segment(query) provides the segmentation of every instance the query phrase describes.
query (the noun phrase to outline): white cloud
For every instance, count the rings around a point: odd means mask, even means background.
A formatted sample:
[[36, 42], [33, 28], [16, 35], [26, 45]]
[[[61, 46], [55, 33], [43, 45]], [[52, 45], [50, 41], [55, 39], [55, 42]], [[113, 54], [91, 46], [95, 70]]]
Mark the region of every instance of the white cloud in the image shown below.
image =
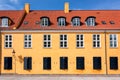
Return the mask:
[[11, 3], [18, 4], [20, 2], [17, 0], [10, 0]]
[[0, 10], [15, 10], [16, 8], [10, 5], [6, 4], [0, 4]]
[[20, 1], [18, 0], [0, 0], [0, 10], [16, 10], [16, 6], [18, 8], [19, 5], [20, 7]]

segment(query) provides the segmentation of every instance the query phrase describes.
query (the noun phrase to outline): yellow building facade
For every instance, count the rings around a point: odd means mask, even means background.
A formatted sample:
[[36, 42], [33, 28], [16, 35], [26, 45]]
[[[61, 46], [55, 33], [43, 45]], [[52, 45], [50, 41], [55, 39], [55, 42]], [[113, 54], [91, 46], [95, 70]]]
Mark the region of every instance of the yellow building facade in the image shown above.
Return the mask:
[[[83, 28], [88, 27], [90, 26], [88, 24], [87, 26], [83, 24], [83, 27], [82, 29], [80, 24], [79, 26], [81, 29], [75, 29], [77, 28], [71, 29], [74, 27], [70, 25], [66, 26], [69, 27], [73, 27], [71, 28], [67, 29], [62, 28], [56, 29], [58, 28], [47, 29], [46, 27], [44, 28], [37, 29], [38, 27], [37, 26], [30, 25], [29, 24], [33, 24], [29, 21], [33, 21], [29, 18], [34, 17], [32, 16], [30, 17], [31, 14], [36, 14], [38, 16], [36, 10], [34, 13], [27, 11], [26, 11], [26, 15], [22, 20], [20, 26], [15, 26], [10, 29], [2, 29], [1, 27], [1, 34], [0, 32], [1, 38], [0, 37], [1, 46], [0, 51], [1, 56], [0, 73], [3, 74], [120, 74], [119, 64], [120, 52], [120, 46], [119, 48], [120, 40], [120, 34], [119, 29], [113, 29], [109, 30], [109, 28], [104, 28], [106, 25], [104, 26], [98, 24], [98, 26], [97, 25], [93, 25], [92, 28]], [[56, 15], [62, 16], [64, 16], [69, 19], [71, 18], [70, 15], [78, 16], [78, 13], [70, 13], [68, 7], [67, 8], [68, 11], [65, 10], [65, 13], [64, 12], [64, 11]], [[47, 12], [43, 12], [44, 15], [41, 16], [46, 16]], [[93, 14], [87, 15], [90, 16], [94, 16], [94, 12]], [[29, 30], [29, 26], [34, 26], [30, 29]], [[100, 29], [95, 27], [99, 27], [101, 26], [102, 28]], [[70, 20], [65, 19], [68, 23]], [[27, 8], [29, 8], [29, 4], [27, 4]], [[67, 2], [67, 7], [69, 4]], [[28, 10], [28, 9], [25, 8], [25, 10]], [[62, 13], [64, 13], [63, 15], [61, 15]], [[56, 24], [54, 25], [58, 27]], [[93, 28], [94, 26], [96, 29], [95, 29]], [[82, 20], [80, 21], [83, 23]], [[50, 13], [49, 10], [48, 13]], [[52, 17], [55, 18], [55, 16]], [[40, 14], [41, 15], [42, 11]], [[108, 24], [107, 27], [109, 26]], [[29, 56], [29, 61], [28, 59]]]

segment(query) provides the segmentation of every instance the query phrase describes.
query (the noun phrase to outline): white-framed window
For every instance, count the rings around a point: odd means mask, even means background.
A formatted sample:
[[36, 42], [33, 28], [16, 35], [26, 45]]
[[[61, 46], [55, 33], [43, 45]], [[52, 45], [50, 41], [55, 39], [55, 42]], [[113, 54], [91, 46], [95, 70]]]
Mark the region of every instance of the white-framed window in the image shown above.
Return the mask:
[[100, 35], [98, 34], [93, 34], [93, 47], [97, 47], [95, 48], [100, 47]]
[[32, 36], [29, 34], [25, 34], [24, 37], [24, 48], [31, 48], [32, 46]]
[[8, 34], [6, 34], [5, 37], [5, 48], [12, 48], [12, 35]]
[[86, 20], [86, 25], [89, 26], [95, 26], [95, 18], [91, 17]]
[[44, 46], [43, 44], [44, 48], [50, 48], [51, 46], [51, 35], [44, 35]]
[[79, 48], [83, 48], [84, 46], [84, 38], [83, 34], [80, 34], [76, 35], [76, 47]]
[[63, 34], [64, 35], [60, 35], [60, 47], [62, 48], [66, 48], [67, 46], [67, 35]]
[[49, 19], [47, 18], [41, 18], [41, 26], [49, 26]]
[[66, 24], [65, 18], [58, 18], [58, 26], [65, 26]]
[[76, 18], [78, 17], [72, 19], [72, 26], [80, 26], [80, 18]]
[[117, 34], [110, 34], [109, 37], [110, 43], [110, 47], [113, 47], [114, 48], [118, 46]]
[[2, 18], [2, 25], [0, 26], [4, 27], [8, 27], [8, 18]]

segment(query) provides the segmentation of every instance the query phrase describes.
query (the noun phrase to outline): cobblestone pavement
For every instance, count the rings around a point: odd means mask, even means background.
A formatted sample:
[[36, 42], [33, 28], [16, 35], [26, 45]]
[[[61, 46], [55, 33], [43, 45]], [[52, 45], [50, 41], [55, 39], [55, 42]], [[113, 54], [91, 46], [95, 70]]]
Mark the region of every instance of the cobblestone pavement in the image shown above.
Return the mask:
[[0, 80], [120, 80], [120, 75], [0, 75]]

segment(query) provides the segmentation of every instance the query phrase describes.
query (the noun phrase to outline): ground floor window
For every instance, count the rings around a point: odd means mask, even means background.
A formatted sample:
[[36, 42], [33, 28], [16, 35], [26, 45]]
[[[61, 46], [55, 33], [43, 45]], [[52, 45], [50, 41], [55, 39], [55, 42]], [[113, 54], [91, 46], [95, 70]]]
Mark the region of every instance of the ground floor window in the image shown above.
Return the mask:
[[68, 69], [68, 57], [60, 57], [60, 69]]
[[5, 70], [9, 70], [12, 69], [12, 57], [4, 57], [4, 68]]
[[76, 57], [76, 69], [84, 69], [84, 57]]
[[110, 57], [110, 69], [118, 69], [118, 57]]
[[24, 57], [24, 70], [31, 70], [32, 68], [32, 58], [30, 57]]
[[51, 69], [51, 57], [44, 57], [43, 60], [43, 69], [46, 70]]
[[101, 57], [93, 57], [93, 69], [101, 69]]

